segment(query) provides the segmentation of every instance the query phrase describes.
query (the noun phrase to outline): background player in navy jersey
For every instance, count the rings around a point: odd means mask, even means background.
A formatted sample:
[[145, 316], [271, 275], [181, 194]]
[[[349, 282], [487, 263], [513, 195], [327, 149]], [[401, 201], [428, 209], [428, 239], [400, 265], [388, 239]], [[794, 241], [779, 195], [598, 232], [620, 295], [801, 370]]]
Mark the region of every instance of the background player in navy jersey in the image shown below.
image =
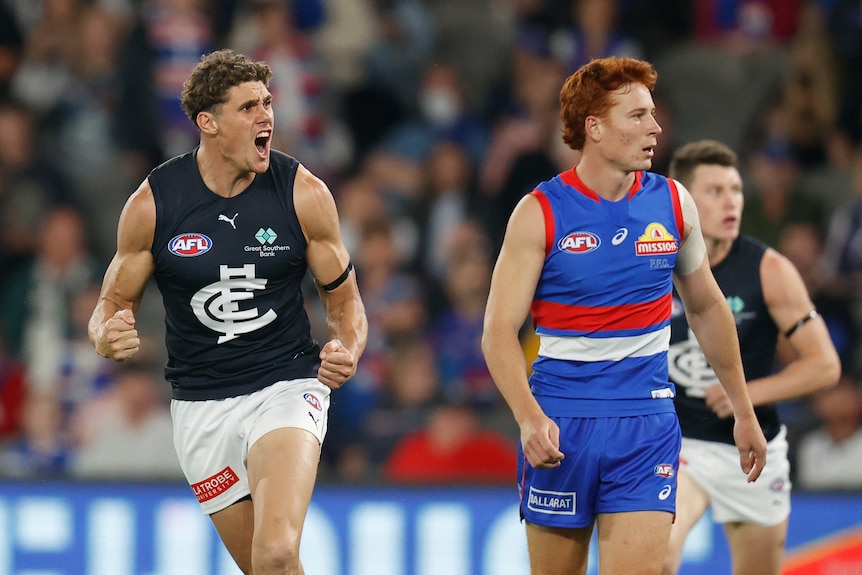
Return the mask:
[[[709, 269], [694, 202], [683, 186], [649, 171], [660, 131], [652, 95], [657, 76], [650, 63], [626, 58], [592, 60], [567, 79], [560, 93], [564, 142], [583, 153], [577, 167], [541, 184], [520, 201], [512, 214], [494, 272], [486, 314], [482, 346], [489, 367], [520, 428], [522, 455], [519, 465], [520, 510], [525, 522], [532, 575], [585, 574], [592, 529], [597, 525], [600, 574], [658, 574], [663, 566], [675, 505], [675, 485], [681, 436], [672, 399], [675, 392], [667, 377], [667, 352], [670, 335], [671, 299], [674, 279], [687, 307], [690, 321], [725, 388], [736, 417], [734, 431], [742, 477], [754, 482], [764, 467], [766, 442], [747, 394], [732, 315]], [[517, 335], [530, 312], [541, 346], [529, 378]]]
[[[154, 277], [165, 301], [167, 360], [165, 372], [173, 391], [174, 443], [186, 476], [205, 513], [209, 514], [225, 545], [244, 573], [258, 575], [303, 574], [299, 556], [300, 536], [315, 481], [321, 445], [326, 432], [330, 391], [344, 384], [355, 372], [366, 341], [367, 322], [347, 250], [342, 242], [334, 200], [326, 185], [291, 157], [270, 148], [274, 125], [269, 67], [226, 49], [203, 56], [185, 82], [180, 103], [200, 131], [200, 146], [155, 168], [127, 201], [119, 220], [117, 251], [105, 274], [100, 300], [89, 323], [89, 335], [99, 354], [120, 361], [133, 357], [140, 345], [135, 319], [149, 277]], [[321, 348], [312, 338], [299, 287], [308, 269], [317, 281], [331, 337]]]
[[[704, 140], [685, 145], [673, 153], [669, 175], [686, 185], [697, 205], [709, 263], [735, 317], [749, 394], [768, 443], [767, 456], [769, 463], [757, 484], [748, 484], [734, 472], [733, 423], [731, 405], [686, 321], [684, 305], [675, 307], [669, 356], [669, 374], [677, 389], [675, 403], [683, 435], [677, 497], [677, 511], [664, 573], [677, 573], [686, 536], [711, 505], [713, 520], [724, 524], [730, 547], [735, 575], [780, 575], [790, 504], [788, 443], [773, 402], [801, 396], [837, 383], [841, 365], [823, 319], [818, 316], [800, 274], [786, 257], [749, 236], [739, 234], [744, 200], [736, 153], [718, 141]], [[797, 359], [778, 372], [773, 371], [778, 337], [785, 337]]]

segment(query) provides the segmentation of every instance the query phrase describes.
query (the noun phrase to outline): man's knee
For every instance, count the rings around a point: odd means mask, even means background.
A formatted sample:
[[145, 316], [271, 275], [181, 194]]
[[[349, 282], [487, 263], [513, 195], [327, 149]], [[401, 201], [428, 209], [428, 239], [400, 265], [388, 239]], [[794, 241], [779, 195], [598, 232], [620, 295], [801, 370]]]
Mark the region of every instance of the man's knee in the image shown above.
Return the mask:
[[280, 574], [297, 575], [301, 573], [299, 554], [299, 547], [300, 539], [299, 532], [292, 530], [285, 530], [279, 533], [271, 535], [260, 534], [255, 536], [252, 552], [253, 574], [258, 575]]

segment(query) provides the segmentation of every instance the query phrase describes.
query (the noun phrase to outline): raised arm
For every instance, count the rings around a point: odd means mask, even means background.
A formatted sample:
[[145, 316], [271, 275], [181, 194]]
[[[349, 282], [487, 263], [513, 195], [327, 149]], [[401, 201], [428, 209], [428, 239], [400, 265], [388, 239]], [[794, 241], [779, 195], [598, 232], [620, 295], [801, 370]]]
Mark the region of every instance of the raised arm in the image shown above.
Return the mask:
[[367, 321], [354, 270], [350, 269], [350, 256], [341, 238], [337, 209], [331, 193], [325, 184], [301, 165], [296, 176], [294, 195], [297, 214], [308, 242], [307, 259], [309, 267], [316, 281], [326, 317], [330, 340], [323, 347], [320, 356], [322, 362], [318, 374], [319, 379], [326, 385], [337, 389], [356, 373], [358, 361], [364, 350], [367, 339]]
[[740, 465], [750, 481], [755, 481], [760, 474], [766, 462], [766, 441], [757, 419], [747, 390], [734, 319], [725, 298], [715, 280], [706, 257], [696, 206], [688, 191], [681, 184], [677, 184], [682, 197], [685, 223], [685, 236], [674, 275], [677, 290], [684, 303], [687, 319], [710, 365], [715, 372], [732, 405], [735, 419], [734, 428], [734, 439], [740, 454]]
[[525, 196], [514, 210], [509, 222], [502, 248], [494, 269], [485, 315], [482, 342], [482, 350], [491, 375], [511, 410], [520, 428], [521, 441], [525, 455], [532, 466], [539, 468], [557, 467], [563, 456], [559, 449], [559, 430], [555, 423], [544, 414], [531, 392], [527, 377], [526, 363], [518, 336], [519, 331], [527, 317], [544, 262], [545, 254], [545, 227], [543, 214], [538, 201], [531, 196]]
[[116, 361], [123, 361], [135, 355], [139, 349], [140, 341], [135, 325], [135, 317], [148, 281], [154, 270], [154, 262], [151, 250], [155, 227], [155, 204], [149, 183], [145, 180], [127, 201], [120, 215], [117, 234], [117, 250], [105, 273], [102, 284], [100, 297], [88, 323], [88, 335], [98, 354]]

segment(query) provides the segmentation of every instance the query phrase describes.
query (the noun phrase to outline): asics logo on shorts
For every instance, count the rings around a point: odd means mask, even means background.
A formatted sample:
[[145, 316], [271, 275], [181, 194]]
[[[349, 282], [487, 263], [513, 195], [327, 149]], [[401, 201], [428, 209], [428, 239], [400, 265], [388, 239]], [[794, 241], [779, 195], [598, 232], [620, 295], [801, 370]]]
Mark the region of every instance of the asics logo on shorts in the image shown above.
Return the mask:
[[671, 495], [672, 491], [672, 486], [668, 485], [666, 485], [659, 493], [658, 495], [658, 499], [663, 501], [667, 499]]

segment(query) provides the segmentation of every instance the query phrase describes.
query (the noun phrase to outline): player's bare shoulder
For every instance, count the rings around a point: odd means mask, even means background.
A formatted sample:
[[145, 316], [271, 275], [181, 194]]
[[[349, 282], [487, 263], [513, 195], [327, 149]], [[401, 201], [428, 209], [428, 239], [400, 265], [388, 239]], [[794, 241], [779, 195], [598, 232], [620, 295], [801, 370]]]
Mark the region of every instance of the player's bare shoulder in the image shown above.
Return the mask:
[[312, 238], [322, 235], [330, 235], [338, 230], [338, 219], [335, 201], [331, 192], [324, 182], [301, 164], [299, 164], [294, 182], [293, 196], [296, 213], [306, 237]]
[[508, 220], [506, 235], [510, 242], [515, 239], [519, 242], [526, 242], [530, 244], [540, 246], [543, 251], [545, 246], [546, 215], [538, 198], [532, 194], [527, 194], [519, 200]]
[[145, 179], [127, 200], [121, 214], [118, 229], [118, 247], [128, 249], [132, 251], [149, 250], [152, 245], [155, 231], [156, 219], [156, 207], [152, 189], [147, 178]]
[[803, 278], [791, 260], [773, 248], [766, 248], [760, 263], [760, 277], [763, 288], [764, 298], [770, 307], [796, 301], [807, 307], [812, 306]]

